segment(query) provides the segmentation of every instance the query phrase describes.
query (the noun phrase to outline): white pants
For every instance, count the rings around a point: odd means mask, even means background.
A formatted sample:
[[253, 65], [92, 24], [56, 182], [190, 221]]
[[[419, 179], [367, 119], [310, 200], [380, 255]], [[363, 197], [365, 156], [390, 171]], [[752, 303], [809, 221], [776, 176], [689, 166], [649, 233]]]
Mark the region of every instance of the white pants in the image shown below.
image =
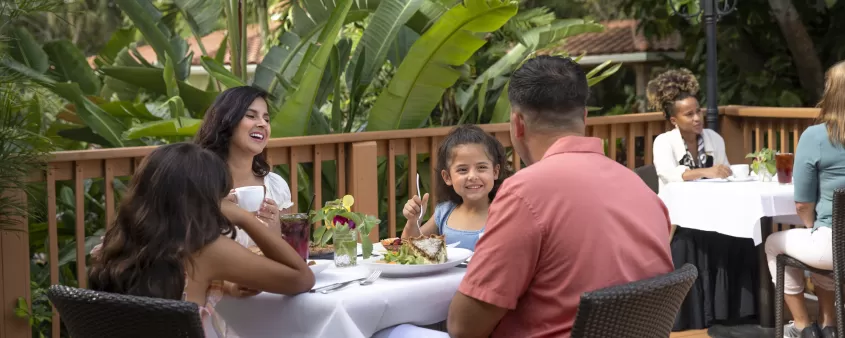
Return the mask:
[[447, 333], [424, 328], [408, 324], [402, 324], [397, 326], [386, 328], [376, 333], [371, 337], [376, 338], [429, 338], [427, 337], [436, 338], [448, 338], [449, 336]]
[[[765, 248], [769, 269], [773, 279], [773, 283], [777, 284], [776, 256], [780, 254], [786, 254], [814, 268], [833, 270], [832, 241], [832, 229], [828, 227], [822, 227], [814, 231], [808, 228], [793, 229], [774, 233], [766, 239]], [[785, 270], [784, 287], [784, 293], [791, 295], [803, 293], [804, 289], [804, 272], [797, 268], [787, 266]], [[811, 278], [814, 285], [825, 290], [833, 290], [833, 279], [826, 276], [812, 273]]]

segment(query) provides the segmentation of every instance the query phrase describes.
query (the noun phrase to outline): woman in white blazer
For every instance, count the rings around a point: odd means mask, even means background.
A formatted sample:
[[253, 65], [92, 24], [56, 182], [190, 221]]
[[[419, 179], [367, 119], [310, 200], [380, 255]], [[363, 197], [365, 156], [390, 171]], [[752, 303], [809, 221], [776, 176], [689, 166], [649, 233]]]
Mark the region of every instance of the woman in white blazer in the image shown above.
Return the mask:
[[[705, 329], [718, 322], [740, 322], [756, 315], [756, 302], [753, 293], [757, 276], [757, 254], [752, 240], [736, 238], [712, 232], [683, 228], [683, 224], [678, 224], [670, 242], [675, 267], [690, 263], [698, 268], [699, 276], [682, 306], [673, 330]], [[723, 138], [712, 130], [704, 128], [704, 116], [697, 97], [699, 85], [695, 77], [688, 69], [666, 71], [648, 83], [647, 93], [650, 105], [662, 111], [675, 128], [658, 136], [653, 143], [653, 163], [659, 177], [660, 191], [667, 183], [697, 180], [701, 178], [724, 178], [731, 175]], [[701, 209], [702, 214], [720, 211]], [[702, 197], [688, 196], [693, 199]]]
[[711, 129], [704, 129], [704, 119], [703, 112], [696, 97], [699, 87], [693, 74], [685, 69], [668, 71], [650, 82], [648, 89], [649, 103], [655, 108], [663, 111], [667, 120], [671, 122], [675, 128], [658, 136], [653, 142], [653, 151], [654, 165], [660, 180], [659, 184], [660, 188], [671, 182], [689, 181], [704, 178], [724, 178], [731, 175], [723, 138]]

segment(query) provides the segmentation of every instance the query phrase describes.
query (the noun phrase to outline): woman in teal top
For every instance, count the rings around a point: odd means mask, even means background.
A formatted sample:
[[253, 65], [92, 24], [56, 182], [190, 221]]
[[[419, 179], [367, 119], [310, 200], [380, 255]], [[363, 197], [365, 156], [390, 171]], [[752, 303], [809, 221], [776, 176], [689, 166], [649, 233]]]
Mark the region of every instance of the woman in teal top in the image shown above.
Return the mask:
[[[776, 255], [786, 254], [814, 268], [833, 270], [832, 247], [832, 203], [834, 190], [845, 186], [845, 62], [840, 62], [827, 72], [825, 92], [820, 104], [819, 124], [807, 128], [801, 136], [796, 150], [793, 174], [794, 196], [797, 212], [806, 228], [789, 230], [775, 233], [768, 237], [764, 246], [771, 275], [776, 277]], [[836, 323], [833, 288], [834, 284], [831, 278], [813, 273], [812, 279], [821, 310], [818, 326], [810, 321], [804, 301], [804, 272], [796, 268], [786, 267], [784, 285], [785, 301], [795, 320], [784, 327], [784, 337], [836, 337]]]

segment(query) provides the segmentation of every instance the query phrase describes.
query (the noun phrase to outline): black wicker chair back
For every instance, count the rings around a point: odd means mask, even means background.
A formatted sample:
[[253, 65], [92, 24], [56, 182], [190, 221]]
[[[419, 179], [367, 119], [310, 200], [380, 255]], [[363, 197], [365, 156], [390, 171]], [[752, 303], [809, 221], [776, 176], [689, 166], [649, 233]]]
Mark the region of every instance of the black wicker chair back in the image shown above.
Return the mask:
[[783, 324], [784, 288], [785, 267], [789, 266], [822, 274], [832, 275], [835, 287], [835, 303], [837, 323], [837, 328], [841, 328], [845, 327], [845, 314], [843, 314], [843, 286], [845, 271], [845, 187], [834, 190], [833, 207], [832, 232], [833, 264], [834, 271], [819, 269], [811, 267], [796, 259], [787, 255], [778, 255], [776, 259], [777, 265], [776, 277], [777, 283], [775, 293], [775, 335], [779, 337], [783, 336]]
[[634, 169], [634, 171], [655, 193], [658, 193], [659, 187], [659, 178], [656, 172], [654, 165], [647, 165]]
[[667, 274], [648, 279], [588, 292], [582, 295], [571, 336], [573, 338], [637, 338], [648, 337], [652, 338], [669, 337], [678, 312], [682, 303], [698, 275], [697, 269], [692, 264], [686, 264], [679, 269]]
[[76, 338], [128, 337], [205, 338], [197, 304], [189, 302], [114, 294], [58, 285], [52, 285], [46, 294], [58, 311], [71, 337]]
[[832, 228], [833, 252], [835, 295], [835, 302], [837, 325], [839, 332], [845, 328], [845, 315], [843, 309], [845, 303], [843, 300], [843, 283], [845, 283], [845, 189], [839, 188], [834, 191]]

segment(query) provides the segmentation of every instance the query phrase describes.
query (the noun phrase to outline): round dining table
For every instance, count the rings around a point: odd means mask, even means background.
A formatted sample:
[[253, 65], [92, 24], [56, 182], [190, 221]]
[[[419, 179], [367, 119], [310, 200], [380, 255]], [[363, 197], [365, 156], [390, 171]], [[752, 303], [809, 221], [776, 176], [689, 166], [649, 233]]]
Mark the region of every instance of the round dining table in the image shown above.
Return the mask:
[[[439, 323], [446, 320], [449, 305], [465, 273], [466, 268], [456, 267], [438, 273], [412, 277], [381, 277], [372, 284], [363, 286], [356, 283], [334, 292], [326, 293], [305, 293], [293, 296], [264, 293], [248, 298], [224, 298], [215, 308], [227, 324], [227, 337], [330, 337], [359, 338], [370, 337], [380, 330], [404, 323], [422, 326]], [[365, 265], [338, 269], [332, 265], [316, 275], [315, 288], [332, 284], [367, 277], [371, 272]]]

